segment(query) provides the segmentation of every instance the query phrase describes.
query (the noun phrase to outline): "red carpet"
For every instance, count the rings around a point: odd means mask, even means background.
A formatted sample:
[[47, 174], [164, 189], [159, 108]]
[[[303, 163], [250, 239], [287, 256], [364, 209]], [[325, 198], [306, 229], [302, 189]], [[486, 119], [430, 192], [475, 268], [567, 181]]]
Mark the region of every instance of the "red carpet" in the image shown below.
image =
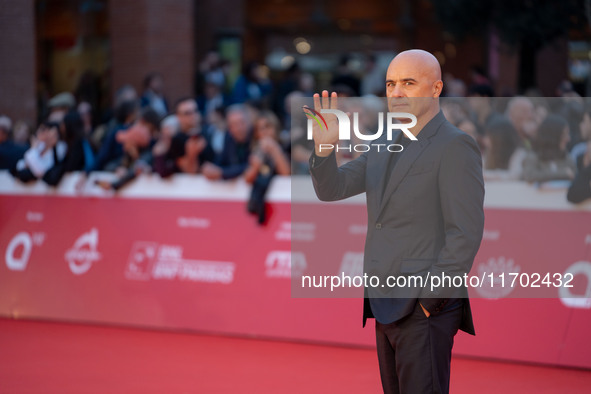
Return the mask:
[[[371, 349], [358, 349], [181, 333], [57, 323], [0, 319], [0, 393], [377, 393], [381, 392], [375, 352]], [[454, 358], [452, 365], [452, 393], [589, 393], [591, 389], [591, 371], [584, 371]]]

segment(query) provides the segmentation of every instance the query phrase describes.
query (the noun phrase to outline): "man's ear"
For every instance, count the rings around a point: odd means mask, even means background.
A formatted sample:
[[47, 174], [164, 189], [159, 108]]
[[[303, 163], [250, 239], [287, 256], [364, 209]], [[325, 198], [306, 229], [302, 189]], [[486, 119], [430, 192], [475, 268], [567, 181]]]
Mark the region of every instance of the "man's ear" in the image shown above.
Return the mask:
[[434, 82], [433, 87], [433, 97], [435, 98], [439, 97], [442, 91], [443, 86], [443, 82], [440, 80], [438, 80]]

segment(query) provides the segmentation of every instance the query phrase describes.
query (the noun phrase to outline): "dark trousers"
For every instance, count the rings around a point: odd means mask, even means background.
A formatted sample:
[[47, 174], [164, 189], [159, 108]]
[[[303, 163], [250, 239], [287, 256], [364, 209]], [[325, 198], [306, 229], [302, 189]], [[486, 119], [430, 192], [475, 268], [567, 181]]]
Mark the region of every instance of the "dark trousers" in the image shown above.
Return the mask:
[[376, 321], [376, 340], [381, 380], [384, 393], [395, 394], [449, 393], [451, 355], [454, 339], [459, 327], [462, 315], [462, 307], [442, 312], [427, 318], [418, 301], [412, 313], [399, 321], [388, 324], [382, 324]]

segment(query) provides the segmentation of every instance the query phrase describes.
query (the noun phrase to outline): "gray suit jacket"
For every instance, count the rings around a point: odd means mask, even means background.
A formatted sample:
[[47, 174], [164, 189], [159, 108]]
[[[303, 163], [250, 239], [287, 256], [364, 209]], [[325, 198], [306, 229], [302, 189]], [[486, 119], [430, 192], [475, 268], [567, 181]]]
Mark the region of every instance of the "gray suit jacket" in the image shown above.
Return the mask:
[[[440, 111], [418, 134], [418, 141], [412, 141], [403, 152], [392, 172], [389, 180], [384, 179], [390, 153], [373, 150], [338, 168], [334, 153], [326, 158], [318, 158], [314, 153], [310, 159], [310, 170], [317, 197], [323, 201], [336, 201], [366, 192], [368, 217], [368, 227], [364, 255], [364, 271], [368, 276], [375, 275], [385, 282], [387, 276], [412, 275], [431, 276], [444, 274], [461, 276], [469, 272], [481, 242], [484, 223], [483, 199], [484, 189], [481, 154], [473, 138], [451, 125]], [[413, 287], [399, 288], [386, 286], [365, 288], [363, 325], [370, 316], [385, 324], [397, 321], [411, 313], [418, 300], [433, 316], [442, 310], [451, 298], [462, 297], [464, 311], [460, 329], [475, 334], [466, 288], [447, 288]], [[384, 139], [375, 143], [392, 143]], [[394, 132], [393, 141], [398, 137]]]

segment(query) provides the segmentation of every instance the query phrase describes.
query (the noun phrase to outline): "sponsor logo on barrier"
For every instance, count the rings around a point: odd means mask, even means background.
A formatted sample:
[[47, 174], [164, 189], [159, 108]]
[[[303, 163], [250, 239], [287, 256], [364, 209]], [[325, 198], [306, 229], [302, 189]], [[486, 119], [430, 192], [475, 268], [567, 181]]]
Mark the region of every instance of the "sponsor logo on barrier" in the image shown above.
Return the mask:
[[302, 252], [278, 251], [271, 251], [267, 256], [265, 263], [266, 269], [266, 276], [274, 278], [282, 278], [301, 277], [305, 271], [307, 267], [305, 256]]
[[293, 222], [285, 221], [280, 223], [279, 229], [275, 233], [275, 239], [279, 241], [285, 240], [300, 241], [314, 241], [315, 237], [316, 225], [315, 223], [299, 222]]
[[349, 234], [354, 235], [366, 235], [367, 231], [367, 225], [361, 224], [353, 224], [349, 226], [348, 231], [349, 229]]
[[339, 275], [342, 274], [352, 277], [357, 276], [362, 277], [364, 273], [363, 270], [363, 261], [364, 257], [363, 253], [355, 252], [346, 252], [343, 257], [340, 267], [339, 271]]
[[8, 269], [14, 271], [24, 271], [28, 264], [33, 247], [34, 246], [40, 246], [44, 243], [45, 237], [45, 233], [33, 233], [32, 235], [26, 232], [19, 232], [10, 241], [5, 252], [5, 262]]
[[26, 214], [26, 220], [29, 222], [42, 222], [44, 218], [44, 214], [41, 212], [27, 211]]
[[280, 223], [279, 227], [275, 232], [275, 239], [279, 241], [290, 241], [291, 239], [291, 231], [292, 223], [288, 221], [284, 221]]
[[206, 229], [211, 226], [211, 220], [207, 218], [193, 217], [177, 217], [177, 223], [178, 227], [183, 228], [193, 228]]
[[500, 236], [500, 231], [498, 230], [493, 230], [487, 229], [485, 228], [483, 232], [483, 240], [495, 241], [499, 240]]
[[97, 251], [98, 247], [98, 241], [99, 234], [97, 228], [92, 228], [89, 232], [82, 234], [75, 242], [72, 248], [65, 252], [65, 259], [68, 263], [71, 272], [76, 275], [82, 275], [89, 271], [93, 264], [101, 259], [101, 254]]
[[156, 243], [139, 241], [133, 244], [125, 273], [126, 278], [133, 280], [179, 280], [196, 282], [219, 283], [228, 284], [233, 282], [234, 278], [235, 266], [234, 262], [227, 262], [184, 259], [182, 246], [174, 245], [160, 245]]
[[151, 272], [158, 247], [158, 243], [148, 242], [135, 242], [132, 247], [132, 249], [128, 260], [128, 264], [124, 275], [129, 279], [140, 280], [149, 280], [151, 276]]
[[572, 274], [573, 278], [579, 275], [584, 275], [586, 280], [586, 287], [583, 294], [584, 298], [581, 297], [581, 293], [576, 295], [577, 299], [571, 292], [570, 288], [565, 286], [561, 287], [558, 289], [561, 302], [567, 307], [581, 309], [591, 309], [591, 262], [583, 261], [579, 261], [567, 268], [564, 274]]
[[495, 258], [490, 257], [486, 263], [480, 263], [478, 266], [478, 270], [479, 276], [483, 277], [487, 276], [491, 278], [492, 282], [484, 282], [482, 286], [476, 287], [476, 291], [482, 296], [491, 299], [496, 299], [506, 297], [513, 291], [514, 287], [505, 285], [503, 279], [506, 275], [508, 278], [511, 273], [516, 274], [520, 273], [521, 269], [520, 266], [515, 264], [513, 259], [500, 256], [502, 257]]

